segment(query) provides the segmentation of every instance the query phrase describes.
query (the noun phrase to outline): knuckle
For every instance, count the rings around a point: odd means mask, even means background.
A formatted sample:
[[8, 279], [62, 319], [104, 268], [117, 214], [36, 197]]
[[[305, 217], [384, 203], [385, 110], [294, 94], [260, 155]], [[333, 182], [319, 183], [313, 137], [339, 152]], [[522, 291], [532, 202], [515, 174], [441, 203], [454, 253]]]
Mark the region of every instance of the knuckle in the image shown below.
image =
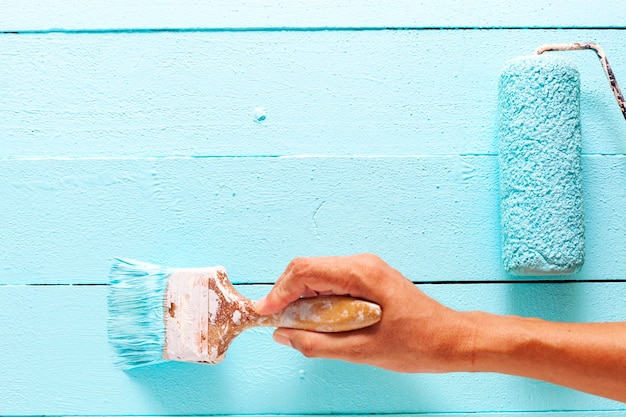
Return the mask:
[[364, 262], [370, 265], [379, 265], [383, 262], [381, 258], [378, 255], [370, 253], [368, 253], [362, 255], [363, 259]]
[[288, 289], [283, 285], [278, 284], [274, 288], [272, 294], [279, 302], [284, 303], [291, 301], [290, 298], [290, 293]]
[[294, 276], [298, 276], [300, 277], [306, 274], [309, 269], [309, 265], [310, 263], [308, 259], [309, 258], [299, 257], [292, 260], [289, 265], [289, 270]]
[[300, 340], [296, 348], [301, 352], [301, 354], [307, 358], [314, 358], [318, 356], [318, 352], [317, 345], [313, 341], [309, 339]]

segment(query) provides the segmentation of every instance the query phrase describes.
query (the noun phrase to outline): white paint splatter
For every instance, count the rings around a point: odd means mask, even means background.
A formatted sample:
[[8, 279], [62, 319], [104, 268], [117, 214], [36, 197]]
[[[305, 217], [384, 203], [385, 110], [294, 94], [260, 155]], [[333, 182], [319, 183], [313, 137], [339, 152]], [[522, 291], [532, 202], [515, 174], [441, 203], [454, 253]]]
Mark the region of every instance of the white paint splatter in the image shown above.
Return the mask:
[[256, 123], [260, 123], [267, 119], [267, 109], [264, 107], [259, 106], [254, 109], [254, 120]]
[[217, 312], [219, 311], [220, 307], [220, 300], [217, 293], [213, 290], [209, 288], [209, 295], [208, 306], [209, 318], [211, 322], [215, 322], [217, 317]]
[[239, 310], [235, 310], [233, 313], [232, 318], [233, 323], [238, 324], [240, 324], [241, 318], [241, 313]]

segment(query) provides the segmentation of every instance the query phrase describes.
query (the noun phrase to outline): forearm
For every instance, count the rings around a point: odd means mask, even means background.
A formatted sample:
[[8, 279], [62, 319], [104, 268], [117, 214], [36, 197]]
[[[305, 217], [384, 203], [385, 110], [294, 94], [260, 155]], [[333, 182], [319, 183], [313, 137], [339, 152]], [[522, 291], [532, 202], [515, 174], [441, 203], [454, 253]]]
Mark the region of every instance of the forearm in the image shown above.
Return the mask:
[[399, 272], [374, 255], [357, 255], [348, 257], [299, 258], [292, 261], [265, 299], [259, 301], [255, 307], [259, 314], [270, 314], [279, 311], [298, 298], [322, 293], [350, 294], [379, 304], [383, 310], [382, 320], [374, 326], [357, 331], [335, 334], [326, 334], [278, 328], [274, 336], [277, 341], [298, 350], [308, 357], [323, 357], [367, 364], [399, 372], [494, 372], [537, 379], [626, 402], [626, 323], [558, 323], [535, 319], [476, 312], [459, 312], [442, 305], [425, 294]]
[[512, 316], [499, 316], [486, 313], [465, 313], [474, 327], [472, 341], [468, 344], [470, 351], [463, 354], [466, 359], [466, 367], [475, 372], [494, 372], [527, 377], [550, 382], [594, 394], [626, 402], [626, 323], [558, 323], [535, 319]]

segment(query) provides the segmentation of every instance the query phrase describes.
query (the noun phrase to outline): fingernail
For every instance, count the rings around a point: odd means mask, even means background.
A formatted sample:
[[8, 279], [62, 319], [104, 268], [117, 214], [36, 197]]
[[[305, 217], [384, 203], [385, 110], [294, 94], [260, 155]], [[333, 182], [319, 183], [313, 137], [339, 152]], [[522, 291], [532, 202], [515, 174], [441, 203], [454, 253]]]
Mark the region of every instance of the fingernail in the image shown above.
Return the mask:
[[267, 297], [268, 296], [265, 296], [259, 299], [260, 300], [255, 301], [253, 306], [256, 312], [260, 314], [261, 314], [260, 311], [262, 308], [264, 304]]
[[289, 347], [293, 347], [290, 339], [285, 335], [279, 331], [275, 331], [273, 337], [274, 340], [278, 343], [285, 346]]

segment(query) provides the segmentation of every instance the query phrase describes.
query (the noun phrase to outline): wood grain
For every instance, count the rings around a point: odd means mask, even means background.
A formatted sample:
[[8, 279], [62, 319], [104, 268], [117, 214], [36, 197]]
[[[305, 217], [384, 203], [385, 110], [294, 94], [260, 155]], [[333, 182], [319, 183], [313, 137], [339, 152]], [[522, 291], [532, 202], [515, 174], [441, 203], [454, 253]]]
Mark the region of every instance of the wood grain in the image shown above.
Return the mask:
[[[625, 30], [497, 30], [457, 31], [390, 30], [386, 31], [315, 31], [196, 33], [122, 33], [3, 35], [0, 44], [0, 92], [0, 129], [4, 132], [0, 159], [209, 156], [360, 155], [387, 156], [402, 155], [495, 154], [498, 76], [506, 60], [533, 53], [540, 44], [589, 39], [603, 45], [618, 80], [626, 78]], [[626, 154], [626, 125], [598, 60], [592, 51], [554, 52], [572, 57], [581, 71], [581, 115], [584, 153]]]
[[[591, 415], [601, 410], [624, 410], [624, 405], [535, 381], [488, 374], [413, 375], [392, 373], [373, 368], [326, 360], [311, 360], [272, 341], [270, 328], [246, 331], [235, 340], [222, 364], [213, 366], [181, 363], [166, 363], [125, 373], [113, 367], [113, 350], [107, 344], [106, 325], [107, 313], [106, 286], [0, 286], [0, 298], [8, 302], [0, 312], [3, 336], [0, 340], [0, 390], [3, 394], [0, 409], [1, 415], [158, 415], [329, 414], [348, 411], [358, 414], [466, 413], [499, 411], [585, 410]], [[425, 285], [419, 287], [437, 299], [457, 309], [480, 309], [500, 313], [538, 316], [554, 320], [577, 321], [623, 320], [626, 309], [624, 283], [566, 283], [562, 284], [487, 284]], [[258, 298], [270, 289], [267, 285], [237, 286], [246, 297]]]
[[[415, 281], [436, 281], [509, 280], [501, 265], [497, 161], [495, 157], [448, 157], [358, 158], [193, 158], [161, 159], [6, 161], [0, 162], [0, 210], [3, 214], [3, 238], [0, 242], [1, 283], [106, 283], [113, 257], [128, 257], [174, 267], [225, 266], [233, 283], [273, 282], [293, 257], [375, 252]], [[586, 229], [586, 263], [580, 273], [566, 278], [585, 280], [625, 279], [626, 213], [621, 209], [626, 199], [626, 157], [589, 155], [584, 157], [584, 197]]]
[[428, 294], [453, 307], [570, 321], [624, 321], [626, 281], [626, 127], [594, 53], [567, 53], [580, 69], [587, 255], [584, 269], [569, 282], [522, 283], [502, 272], [500, 257], [496, 131], [497, 79], [505, 60], [532, 53], [542, 43], [593, 41], [604, 47], [619, 82], [626, 82], [626, 11], [622, 1], [556, 0], [545, 2], [478, 0], [232, 1], [0, 0], [0, 301], [0, 415], [292, 415], [478, 416], [615, 417], [626, 414], [624, 405], [531, 380], [487, 374], [404, 375], [338, 362], [308, 359], [271, 341], [269, 328], [248, 331], [235, 341], [224, 364], [213, 367], [171, 363], [127, 373], [115, 369], [106, 333], [108, 271], [116, 255], [180, 267], [225, 264], [233, 283], [249, 298], [261, 297], [294, 256], [375, 252], [422, 286]]
[[128, 1], [118, 0], [63, 1], [59, 0], [41, 2], [34, 0], [1, 0], [3, 12], [0, 18], [0, 30], [74, 30], [156, 28], [202, 28], [211, 29], [220, 28], [235, 29], [258, 28], [354, 28], [419, 27], [423, 28], [460, 27], [624, 27], [626, 12], [620, 0], [605, 0], [600, 4], [585, 0], [555, 0], [548, 2], [503, 2], [495, 0], [423, 0], [418, 2], [409, 0], [387, 1], [360, 0], [345, 2], [330, 0], [319, 0], [313, 3], [302, 0], [260, 2], [252, 0], [239, 0], [235, 2], [224, 0], [205, 2], [197, 0]]

